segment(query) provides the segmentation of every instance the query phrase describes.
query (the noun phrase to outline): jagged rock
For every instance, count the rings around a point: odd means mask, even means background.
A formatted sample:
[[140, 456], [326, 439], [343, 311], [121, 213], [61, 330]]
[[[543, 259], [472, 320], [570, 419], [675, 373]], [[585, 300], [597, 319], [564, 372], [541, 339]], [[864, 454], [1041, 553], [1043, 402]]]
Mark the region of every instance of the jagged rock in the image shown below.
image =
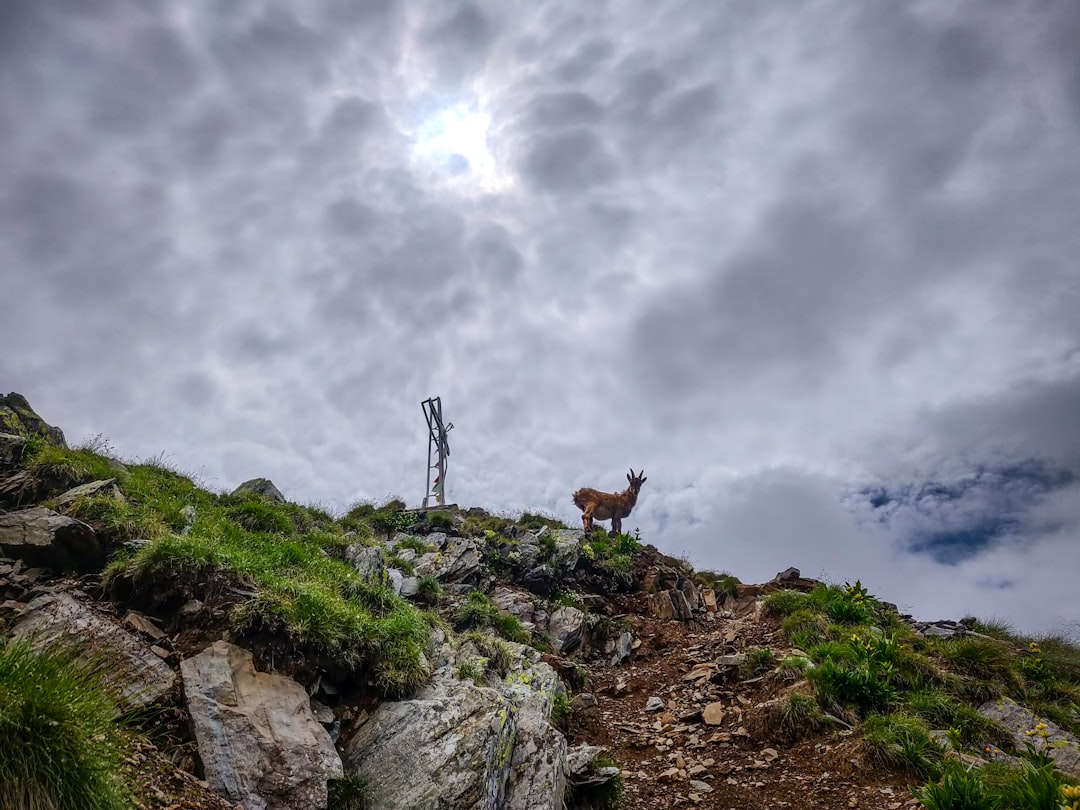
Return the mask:
[[666, 706], [663, 700], [659, 697], [654, 695], [649, 697], [644, 708], [645, 712], [654, 712], [663, 710]]
[[404, 575], [402, 571], [396, 568], [389, 568], [387, 571], [387, 584], [396, 596], [401, 594], [404, 581]]
[[801, 573], [799, 569], [794, 567], [790, 567], [775, 575], [771, 582], [777, 584], [801, 580]]
[[357, 544], [346, 546], [344, 554], [346, 561], [356, 570], [363, 580], [369, 583], [381, 585], [386, 582], [386, 571], [380, 548], [375, 546], [365, 546]]
[[323, 810], [327, 804], [327, 780], [343, 778], [342, 764], [328, 733], [314, 716], [307, 693], [301, 685], [282, 675], [255, 671], [251, 652], [220, 640], [196, 656], [181, 662], [183, 687], [207, 781], [216, 793], [241, 804], [246, 810]]
[[110, 495], [120, 500], [124, 500], [124, 496], [116, 485], [114, 479], [110, 478], [81, 485], [68, 490], [55, 499], [55, 504], [58, 509], [70, 504], [81, 497], [87, 497], [101, 494]]
[[627, 658], [633, 648], [634, 639], [633, 634], [627, 631], [620, 632], [618, 637], [612, 640], [612, 649], [605, 651], [613, 653], [609, 663], [612, 666], [616, 666]]
[[581, 744], [568, 751], [567, 760], [568, 782], [575, 787], [598, 786], [611, 781], [619, 776], [621, 772], [619, 768], [611, 766], [606, 766], [598, 768], [593, 767], [594, 762], [605, 749], [599, 746]]
[[402, 581], [400, 588], [400, 594], [407, 598], [416, 597], [419, 593], [419, 578], [415, 576], [405, 576]]
[[[1030, 743], [1053, 758], [1058, 769], [1075, 777], [1080, 777], [1080, 740], [1047, 719], [1038, 716], [1009, 698], [1005, 697], [985, 703], [978, 710], [981, 715], [999, 722], [1012, 733], [1017, 749], [1023, 749], [1025, 743]], [[1037, 728], [1041, 723], [1043, 728]]]
[[24, 437], [41, 436], [52, 443], [66, 447], [65, 437], [61, 429], [47, 424], [33, 409], [25, 397], [17, 393], [13, 392], [5, 396], [0, 396], [0, 431]]
[[566, 784], [565, 767], [567, 748], [566, 738], [549, 722], [555, 697], [562, 689], [558, 676], [550, 666], [538, 661], [538, 653], [522, 645], [519, 649], [519, 662], [498, 687], [517, 708], [517, 728], [510, 765], [505, 805], [508, 810], [562, 810]]
[[701, 597], [703, 606], [708, 613], [716, 613], [718, 609], [718, 605], [715, 590], [709, 588], [701, 590]]
[[10, 433], [0, 432], [0, 470], [13, 468], [21, 461], [26, 443], [26, 438]]
[[62, 593], [40, 595], [29, 602], [14, 628], [15, 635], [30, 639], [35, 647], [66, 640], [84, 644], [89, 655], [101, 655], [107, 660], [106, 681], [116, 688], [126, 709], [140, 709], [157, 702], [172, 689], [176, 679], [175, 673], [155, 655], [141, 639], [113, 622], [94, 613], [70, 595]]
[[93, 529], [85, 523], [62, 515], [43, 507], [36, 507], [0, 515], [0, 552], [22, 560], [31, 566], [44, 566], [57, 571], [74, 571], [85, 573], [100, 571], [106, 561], [104, 552]]
[[412, 700], [383, 702], [343, 749], [346, 774], [366, 776], [371, 786], [371, 804], [381, 810], [434, 810], [444, 807], [496, 810], [503, 807], [516, 728], [516, 712], [512, 703], [493, 690], [442, 676]]
[[676, 619], [688, 622], [692, 617], [692, 611], [683, 592], [679, 590], [670, 589], [648, 594], [648, 603], [650, 611], [656, 616], [663, 619]]
[[498, 586], [490, 595], [491, 601], [500, 609], [516, 617], [524, 623], [533, 623], [535, 603], [529, 594], [503, 586]]
[[699, 607], [700, 603], [697, 586], [690, 579], [680, 579], [678, 586], [678, 590], [682, 592], [690, 611], [696, 611]]
[[459, 537], [449, 538], [445, 533], [437, 532], [428, 535], [425, 540], [429, 545], [437, 547], [439, 551], [429, 552], [421, 556], [414, 567], [417, 576], [432, 576], [446, 583], [474, 584], [478, 578], [482, 555], [473, 540]]
[[234, 495], [250, 492], [267, 498], [275, 502], [282, 503], [286, 501], [283, 495], [272, 482], [270, 479], [262, 478], [256, 478], [244, 482], [234, 489], [232, 493]]
[[586, 617], [585, 613], [578, 609], [570, 606], [562, 606], [555, 610], [548, 619], [548, 633], [551, 638], [554, 651], [559, 655], [563, 655], [572, 650], [580, 643]]
[[503, 810], [560, 810], [565, 787], [565, 738], [550, 723], [551, 708], [562, 687], [555, 670], [541, 661], [538, 651], [514, 643], [511, 668], [501, 680], [491, 674], [483, 687], [454, 677], [458, 664], [475, 659], [478, 651], [471, 641], [455, 648], [444, 638], [433, 640], [432, 659], [439, 665], [431, 684], [409, 700], [383, 702], [345, 747], [346, 772], [368, 776], [375, 789], [371, 806], [392, 810], [400, 808], [499, 808]]

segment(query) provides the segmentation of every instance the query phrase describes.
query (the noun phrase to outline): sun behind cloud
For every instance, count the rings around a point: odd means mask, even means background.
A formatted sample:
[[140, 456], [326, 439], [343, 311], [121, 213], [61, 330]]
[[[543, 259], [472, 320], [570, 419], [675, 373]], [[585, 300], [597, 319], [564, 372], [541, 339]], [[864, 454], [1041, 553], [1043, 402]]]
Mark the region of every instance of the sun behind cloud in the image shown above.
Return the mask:
[[455, 104], [438, 108], [423, 121], [415, 134], [414, 155], [430, 167], [434, 168], [449, 182], [463, 190], [486, 192], [498, 191], [511, 183], [510, 178], [500, 169], [490, 145], [491, 115], [474, 103], [459, 102]]

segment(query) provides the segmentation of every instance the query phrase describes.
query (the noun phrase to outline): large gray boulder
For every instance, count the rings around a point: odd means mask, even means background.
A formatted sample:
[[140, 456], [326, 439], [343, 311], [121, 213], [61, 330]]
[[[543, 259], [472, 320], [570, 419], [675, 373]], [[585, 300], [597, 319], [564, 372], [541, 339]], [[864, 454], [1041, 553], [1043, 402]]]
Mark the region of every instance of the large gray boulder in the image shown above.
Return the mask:
[[377, 585], [384, 585], [386, 581], [386, 568], [383, 561], [381, 548], [374, 546], [365, 546], [358, 544], [353, 544], [346, 547], [345, 552], [345, 559], [357, 572], [365, 582]]
[[247, 493], [252, 493], [267, 498], [272, 501], [280, 503], [286, 502], [284, 496], [277, 488], [270, 479], [262, 478], [256, 478], [244, 482], [233, 490], [232, 494], [235, 495]]
[[1005, 697], [983, 704], [978, 710], [981, 715], [1001, 723], [1011, 732], [1017, 749], [1022, 749], [1026, 743], [1030, 743], [1054, 759], [1057, 769], [1080, 779], [1080, 741], [1073, 735], [1047, 719], [1038, 716], [1009, 698]]
[[383, 702], [344, 748], [346, 773], [363, 775], [372, 787], [371, 804], [381, 810], [542, 810], [561, 810], [565, 787], [565, 738], [549, 723], [552, 704], [561, 687], [557, 674], [529, 647], [513, 644], [513, 666], [503, 679], [490, 673], [484, 686], [455, 678], [456, 666], [477, 652], [470, 642], [447, 654], [436, 653], [433, 657], [442, 665], [429, 686], [409, 700]]
[[176, 680], [176, 673], [155, 655], [142, 639], [110, 620], [99, 616], [67, 593], [45, 594], [30, 601], [14, 627], [15, 636], [29, 639], [36, 648], [59, 642], [77, 643], [84, 647], [87, 654], [100, 656], [106, 661], [105, 680], [119, 692], [122, 707], [129, 710], [143, 708], [159, 701], [172, 690]]
[[418, 577], [431, 576], [447, 583], [459, 583], [474, 584], [478, 577], [482, 555], [475, 542], [471, 539], [458, 537], [448, 537], [445, 533], [438, 532], [429, 534], [424, 541], [437, 549], [422, 555], [415, 563], [415, 573]]
[[324, 810], [328, 800], [327, 780], [343, 778], [342, 764], [328, 732], [314, 716], [307, 693], [301, 685], [282, 675], [255, 671], [251, 652], [220, 640], [195, 657], [184, 660], [181, 665], [184, 692], [206, 778], [214, 792], [240, 804], [245, 810]]
[[61, 429], [47, 424], [33, 409], [25, 397], [17, 393], [13, 392], [6, 395], [0, 395], [0, 432], [24, 437], [41, 436], [50, 442], [66, 447], [65, 437]]
[[516, 727], [516, 713], [512, 704], [495, 691], [449, 677], [438, 678], [419, 695], [411, 700], [383, 702], [348, 743], [343, 751], [346, 773], [365, 776], [371, 788], [372, 806], [385, 810], [438, 810], [449, 807], [471, 810], [500, 810], [503, 806]]
[[548, 620], [548, 631], [554, 651], [559, 655], [563, 655], [577, 647], [581, 641], [586, 618], [586, 614], [579, 609], [571, 606], [562, 606], [552, 612]]
[[71, 571], [90, 573], [100, 571], [106, 561], [105, 553], [93, 529], [87, 524], [43, 507], [36, 507], [0, 515], [0, 553], [25, 561], [27, 565], [47, 567], [57, 571]]

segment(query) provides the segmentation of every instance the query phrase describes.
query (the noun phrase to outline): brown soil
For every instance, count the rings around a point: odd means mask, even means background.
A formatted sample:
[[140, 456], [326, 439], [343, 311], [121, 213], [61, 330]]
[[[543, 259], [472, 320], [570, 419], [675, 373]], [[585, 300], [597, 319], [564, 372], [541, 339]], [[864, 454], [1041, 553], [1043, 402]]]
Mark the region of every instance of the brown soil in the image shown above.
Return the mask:
[[[643, 810], [661, 807], [816, 810], [859, 808], [890, 810], [917, 806], [907, 786], [918, 782], [913, 776], [872, 768], [852, 731], [836, 727], [787, 745], [775, 719], [779, 700], [791, 690], [807, 688], [772, 671], [749, 672], [732, 667], [709, 668], [721, 656], [761, 648], [771, 648], [775, 663], [789, 653], [772, 619], [752, 613], [694, 625], [642, 616], [640, 608], [629, 618], [642, 645], [621, 666], [591, 663], [586, 690], [595, 697], [596, 706], [580, 708], [592, 701], [577, 696], [568, 734], [571, 744], [586, 743], [604, 745], [623, 769], [624, 790], [620, 810]], [[711, 703], [719, 703], [724, 717], [717, 725], [705, 724], [701, 711]], [[646, 712], [646, 703], [652, 695], [664, 701], [664, 709]], [[698, 678], [684, 679], [696, 669]]]

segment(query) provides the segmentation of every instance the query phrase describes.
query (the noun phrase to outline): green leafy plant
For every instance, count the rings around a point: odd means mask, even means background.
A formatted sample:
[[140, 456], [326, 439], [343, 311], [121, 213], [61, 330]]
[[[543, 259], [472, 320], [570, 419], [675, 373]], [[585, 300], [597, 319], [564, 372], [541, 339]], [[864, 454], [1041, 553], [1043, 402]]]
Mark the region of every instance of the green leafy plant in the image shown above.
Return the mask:
[[763, 601], [763, 609], [767, 614], [775, 616], [788, 616], [796, 612], [810, 607], [808, 595], [794, 590], [780, 590], [769, 594]]
[[997, 810], [1001, 804], [1001, 798], [989, 790], [977, 771], [968, 769], [955, 760], [949, 760], [946, 764], [944, 774], [940, 782], [929, 782], [921, 788], [914, 788], [910, 790], [923, 807], [929, 810]]
[[570, 700], [566, 693], [560, 690], [555, 695], [553, 699], [551, 711], [551, 720], [554, 725], [562, 730], [566, 730], [573, 712], [572, 705]]

